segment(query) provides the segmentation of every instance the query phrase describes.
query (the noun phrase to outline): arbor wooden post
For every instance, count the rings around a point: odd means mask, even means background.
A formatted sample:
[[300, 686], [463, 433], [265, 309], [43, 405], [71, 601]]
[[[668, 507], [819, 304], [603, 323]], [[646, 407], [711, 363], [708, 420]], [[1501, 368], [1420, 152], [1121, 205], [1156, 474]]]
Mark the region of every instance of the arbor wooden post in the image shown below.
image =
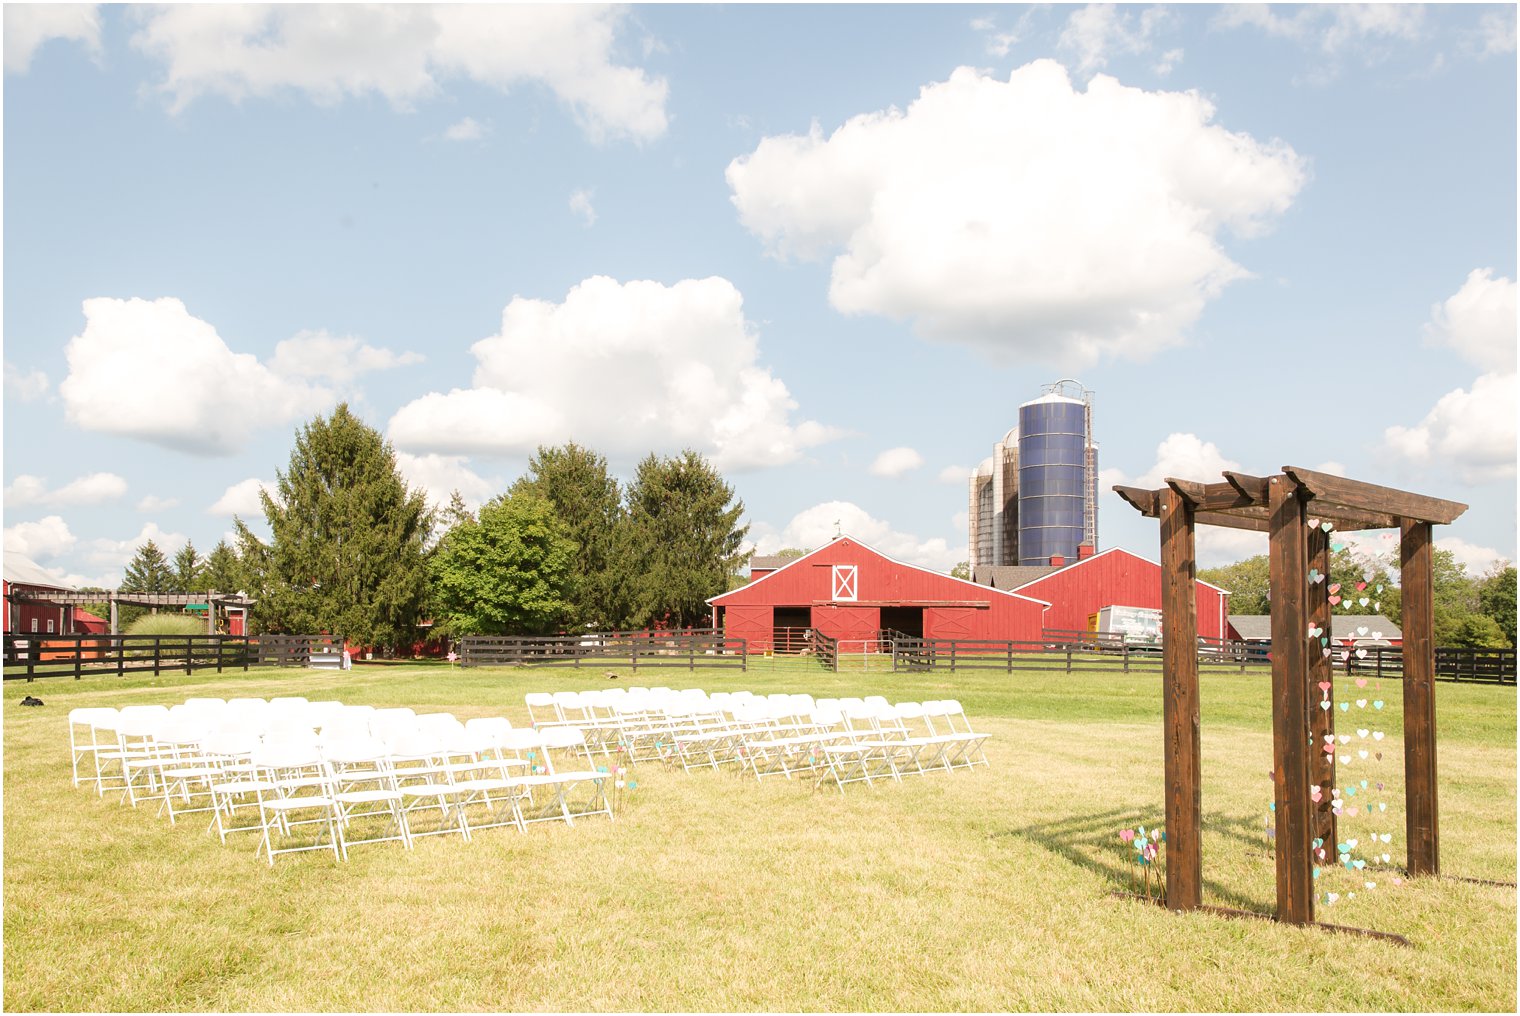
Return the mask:
[[[1327, 857], [1334, 852], [1333, 847], [1337, 840], [1337, 822], [1332, 806], [1336, 784], [1336, 758], [1334, 752], [1324, 752], [1325, 738], [1335, 735], [1333, 687], [1325, 691], [1320, 684], [1334, 684], [1334, 660], [1327, 652], [1328, 646], [1315, 639], [1309, 645], [1309, 701], [1308, 708], [1311, 736], [1311, 782], [1321, 788], [1321, 799], [1314, 808], [1314, 836], [1330, 846], [1326, 848]], [[1310, 623], [1323, 630], [1322, 639], [1332, 639], [1332, 610], [1329, 602], [1330, 536], [1321, 528], [1314, 528], [1307, 531], [1308, 563], [1322, 578], [1307, 585], [1307, 610]], [[1327, 700], [1332, 708], [1322, 707]]]
[[1308, 706], [1310, 687], [1306, 650], [1308, 645], [1307, 576], [1307, 528], [1304, 507], [1296, 484], [1285, 476], [1273, 476], [1268, 488], [1269, 576], [1272, 592], [1271, 628], [1274, 741], [1275, 850], [1277, 882], [1277, 920], [1305, 925], [1314, 921], [1311, 839], [1314, 835], [1309, 792], [1310, 779]]
[[1163, 608], [1163, 715], [1164, 731], [1165, 827], [1167, 835], [1166, 904], [1172, 910], [1196, 909], [1201, 903], [1201, 762], [1196, 597], [1195, 525], [1193, 506], [1179, 493], [1170, 489], [1161, 492], [1160, 509], [1162, 602]]
[[1409, 875], [1439, 874], [1439, 848], [1436, 767], [1433, 625], [1433, 578], [1432, 531], [1429, 523], [1404, 520], [1401, 525], [1401, 574], [1403, 649], [1403, 703], [1406, 783], [1406, 826]]

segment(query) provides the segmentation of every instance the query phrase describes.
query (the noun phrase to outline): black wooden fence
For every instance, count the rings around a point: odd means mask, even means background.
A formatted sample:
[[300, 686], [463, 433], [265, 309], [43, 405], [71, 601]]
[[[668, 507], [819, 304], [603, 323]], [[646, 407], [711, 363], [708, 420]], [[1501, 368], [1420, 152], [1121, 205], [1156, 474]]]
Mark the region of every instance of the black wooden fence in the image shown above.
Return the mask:
[[236, 636], [216, 635], [5, 634], [4, 639], [4, 681], [66, 676], [79, 679], [85, 676], [177, 672], [247, 670], [253, 667], [308, 667], [315, 653], [341, 651], [341, 641], [327, 636], [289, 635]]
[[457, 646], [462, 666], [552, 666], [573, 668], [627, 664], [633, 671], [642, 668], [724, 668], [747, 669], [747, 643], [744, 639], [729, 637], [716, 630], [684, 630], [678, 633], [658, 632], [625, 632], [546, 637], [516, 637], [470, 636], [460, 639]]
[[78, 679], [86, 675], [117, 675], [172, 672], [214, 669], [219, 672], [229, 669], [245, 670], [260, 664], [257, 642], [245, 636], [207, 635], [111, 635], [107, 634], [67, 635], [8, 634], [4, 636], [4, 680], [34, 680], [38, 678], [66, 676]]

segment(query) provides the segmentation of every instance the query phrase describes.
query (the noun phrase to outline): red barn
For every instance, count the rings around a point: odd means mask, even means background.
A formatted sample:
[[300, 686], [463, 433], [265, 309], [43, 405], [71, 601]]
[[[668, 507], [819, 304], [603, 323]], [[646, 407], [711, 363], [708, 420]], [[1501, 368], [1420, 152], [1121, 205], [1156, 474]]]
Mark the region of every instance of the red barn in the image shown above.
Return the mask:
[[1042, 616], [1047, 604], [1030, 596], [1007, 592], [893, 560], [849, 537], [839, 537], [824, 546], [768, 572], [743, 587], [710, 599], [714, 627], [748, 641], [750, 652], [769, 652], [788, 630], [811, 628], [836, 640], [876, 640], [884, 628], [924, 638], [1038, 641], [1042, 632]]
[[[4, 631], [8, 634], [60, 634], [73, 632], [73, 606], [44, 600], [49, 593], [72, 593], [76, 590], [55, 580], [29, 559], [19, 554], [4, 554]], [[22, 595], [27, 599], [15, 599]]]
[[[1122, 549], [1113, 548], [1064, 566], [1042, 569], [1046, 573], [1033, 578], [1024, 573], [1017, 584], [1009, 586], [1010, 591], [1050, 603], [1044, 622], [1044, 628], [1059, 631], [1091, 631], [1091, 620], [1103, 607], [1120, 606], [1161, 609], [1161, 570], [1158, 564]], [[1198, 636], [1210, 639], [1229, 639], [1229, 592], [1199, 579], [1196, 583]]]

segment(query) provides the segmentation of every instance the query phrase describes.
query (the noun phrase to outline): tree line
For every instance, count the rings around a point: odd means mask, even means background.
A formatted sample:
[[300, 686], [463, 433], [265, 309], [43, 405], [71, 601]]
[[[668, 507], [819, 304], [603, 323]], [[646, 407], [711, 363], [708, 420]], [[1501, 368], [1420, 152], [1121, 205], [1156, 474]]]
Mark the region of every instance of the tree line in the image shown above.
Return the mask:
[[343, 405], [298, 429], [287, 470], [277, 472], [276, 491], [259, 493], [270, 540], [260, 539], [240, 517], [234, 517], [236, 548], [221, 542], [202, 560], [188, 544], [171, 562], [149, 540], [127, 567], [122, 590], [244, 590], [256, 601], [249, 616], [252, 632], [334, 633], [356, 644], [404, 649], [418, 642], [428, 621], [433, 636], [536, 635], [568, 631], [698, 627], [711, 623], [707, 599], [727, 590], [744, 561], [743, 503], [719, 473], [691, 449], [672, 457], [646, 456], [626, 485], [611, 475], [606, 458], [574, 443], [538, 449], [522, 478], [472, 512], [456, 490], [447, 506], [436, 510], [400, 476], [392, 446]]
[[[1435, 548], [1433, 558], [1434, 642], [1442, 647], [1503, 648], [1516, 646], [1517, 572], [1512, 563], [1500, 562], [1484, 575], [1471, 576], [1450, 551]], [[1341, 586], [1339, 594], [1346, 598], [1337, 612], [1380, 614], [1397, 623], [1401, 615], [1401, 592], [1395, 582], [1399, 569], [1396, 551], [1385, 555], [1357, 554], [1348, 547], [1332, 554], [1328, 584]], [[1270, 614], [1268, 555], [1260, 555], [1223, 567], [1199, 570], [1196, 577], [1231, 591], [1230, 610], [1237, 614]]]

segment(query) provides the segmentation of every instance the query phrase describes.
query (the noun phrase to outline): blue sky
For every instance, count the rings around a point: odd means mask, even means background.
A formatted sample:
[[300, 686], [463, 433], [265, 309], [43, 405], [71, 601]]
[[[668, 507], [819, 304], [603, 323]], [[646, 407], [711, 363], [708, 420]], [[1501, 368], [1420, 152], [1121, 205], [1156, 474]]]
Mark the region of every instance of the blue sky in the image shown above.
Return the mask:
[[[1437, 536], [1476, 572], [1516, 553], [1516, 38], [1513, 6], [1288, 7], [1110, 6], [47, 7], [4, 7], [4, 544], [72, 582], [111, 585], [143, 539], [208, 551], [286, 465], [296, 427], [344, 399], [394, 443], [406, 476], [443, 500], [454, 487], [476, 504], [507, 488], [536, 446], [576, 440], [605, 454], [622, 478], [645, 453], [701, 450], [737, 488], [759, 550], [816, 546], [841, 529], [900, 559], [945, 570], [966, 557], [966, 477], [1046, 383], [1072, 376], [1092, 390], [1104, 486], [1302, 465], [1462, 501], [1471, 509]], [[1105, 493], [1098, 542], [1155, 556], [1156, 526]], [[1205, 565], [1264, 551], [1260, 536], [1208, 529], [1199, 544]]]

